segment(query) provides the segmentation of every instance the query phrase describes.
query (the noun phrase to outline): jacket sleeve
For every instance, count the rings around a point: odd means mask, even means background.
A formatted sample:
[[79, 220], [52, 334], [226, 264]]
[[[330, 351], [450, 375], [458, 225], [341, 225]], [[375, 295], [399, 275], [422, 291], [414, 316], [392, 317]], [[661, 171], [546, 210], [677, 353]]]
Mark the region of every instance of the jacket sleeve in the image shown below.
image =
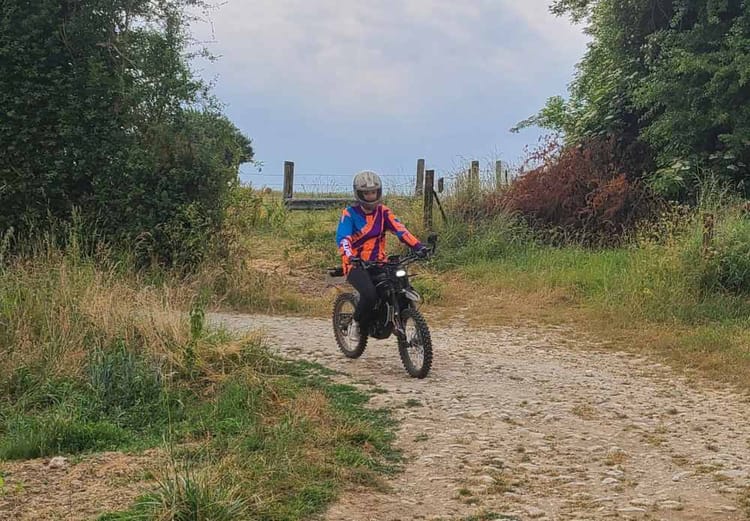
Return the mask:
[[413, 249], [419, 249], [422, 245], [420, 241], [397, 219], [390, 209], [385, 209], [385, 225], [388, 230], [395, 234], [400, 241]]
[[336, 241], [339, 252], [341, 256], [347, 258], [352, 256], [352, 236], [354, 232], [354, 222], [348, 208], [343, 210], [342, 215], [337, 228]]

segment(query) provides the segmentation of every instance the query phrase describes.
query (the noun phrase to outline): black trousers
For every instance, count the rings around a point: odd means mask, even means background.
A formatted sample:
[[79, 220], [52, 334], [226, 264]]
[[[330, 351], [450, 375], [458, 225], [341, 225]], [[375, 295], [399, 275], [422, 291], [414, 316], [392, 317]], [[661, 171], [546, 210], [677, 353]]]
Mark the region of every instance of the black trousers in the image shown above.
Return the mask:
[[358, 321], [364, 330], [368, 326], [372, 317], [372, 312], [377, 300], [377, 293], [369, 272], [361, 267], [356, 267], [350, 271], [347, 277], [347, 281], [358, 291], [360, 298], [354, 313], [354, 320]]

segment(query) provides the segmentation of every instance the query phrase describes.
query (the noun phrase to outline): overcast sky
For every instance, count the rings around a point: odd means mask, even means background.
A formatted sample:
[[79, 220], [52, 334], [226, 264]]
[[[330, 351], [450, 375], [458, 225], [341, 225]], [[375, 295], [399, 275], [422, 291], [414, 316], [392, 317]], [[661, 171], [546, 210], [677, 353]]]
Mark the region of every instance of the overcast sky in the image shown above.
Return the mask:
[[[440, 173], [452, 172], [469, 159], [519, 161], [525, 144], [535, 144], [540, 132], [534, 128], [512, 135], [508, 129], [537, 111], [551, 95], [565, 94], [576, 64], [585, 52], [587, 37], [567, 19], [549, 14], [547, 0], [230, 0], [209, 13], [210, 22], [194, 23], [193, 34], [220, 58], [216, 63], [196, 63], [197, 72], [216, 83], [214, 91], [226, 105], [225, 113], [252, 139], [263, 173], [250, 165], [244, 166], [242, 178], [256, 186], [280, 186], [283, 160], [294, 160], [298, 183], [345, 183], [356, 170], [371, 169], [386, 175], [412, 176], [419, 156]], [[401, 179], [389, 178], [394, 185]]]

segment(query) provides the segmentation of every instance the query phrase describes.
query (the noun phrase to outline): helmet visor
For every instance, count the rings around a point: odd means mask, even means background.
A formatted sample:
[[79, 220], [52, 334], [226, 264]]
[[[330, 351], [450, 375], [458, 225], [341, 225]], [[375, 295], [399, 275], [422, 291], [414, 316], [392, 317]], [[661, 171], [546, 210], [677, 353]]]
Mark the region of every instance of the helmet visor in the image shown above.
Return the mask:
[[380, 203], [382, 199], [382, 189], [375, 190], [357, 190], [356, 195], [357, 201], [361, 204], [369, 208], [373, 207]]

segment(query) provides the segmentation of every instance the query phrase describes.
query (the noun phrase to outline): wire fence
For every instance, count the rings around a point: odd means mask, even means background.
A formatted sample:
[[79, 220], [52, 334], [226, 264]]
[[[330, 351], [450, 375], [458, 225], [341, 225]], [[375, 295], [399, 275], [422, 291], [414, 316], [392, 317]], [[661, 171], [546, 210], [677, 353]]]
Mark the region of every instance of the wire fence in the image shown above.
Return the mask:
[[[522, 173], [518, 170], [505, 162], [485, 160], [487, 161], [468, 161], [449, 170], [436, 171], [435, 182], [442, 177], [445, 191], [449, 193], [461, 190], [468, 186], [491, 190], [509, 184]], [[291, 166], [290, 179], [293, 178], [292, 193], [297, 197], [347, 197], [352, 191], [351, 183], [354, 173], [336, 172], [294, 171], [294, 164], [290, 162]], [[383, 180], [384, 190], [387, 194], [402, 196], [415, 196], [417, 175], [400, 172], [377, 172]], [[285, 173], [241, 172], [239, 179], [255, 188], [267, 188], [280, 191], [284, 190]]]
[[[294, 172], [294, 191], [307, 194], [348, 194], [352, 188], [351, 182], [353, 178], [353, 174], [327, 174], [304, 172]], [[388, 193], [402, 195], [413, 194], [415, 190], [416, 176], [401, 174], [377, 173], [383, 180], [384, 190]], [[266, 187], [275, 190], [283, 190], [283, 176], [269, 174], [243, 173], [239, 176], [243, 182], [257, 188], [262, 188]]]

